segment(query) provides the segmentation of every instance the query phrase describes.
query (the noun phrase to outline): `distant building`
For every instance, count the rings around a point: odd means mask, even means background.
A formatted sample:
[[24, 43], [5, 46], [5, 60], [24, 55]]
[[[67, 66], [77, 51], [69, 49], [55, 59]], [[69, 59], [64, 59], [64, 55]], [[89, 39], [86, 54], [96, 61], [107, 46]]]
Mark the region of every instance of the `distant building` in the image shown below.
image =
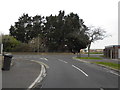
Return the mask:
[[120, 45], [113, 45], [109, 46], [106, 46], [104, 50], [104, 56], [108, 58], [114, 59], [118, 59], [119, 58], [120, 60]]
[[[103, 53], [103, 49], [90, 49], [90, 52], [95, 53], [93, 52], [98, 53]], [[88, 51], [88, 49], [81, 49], [81, 51], [80, 49], [81, 53], [87, 53]]]
[[90, 49], [90, 52], [101, 52], [102, 54], [103, 50], [104, 49]]

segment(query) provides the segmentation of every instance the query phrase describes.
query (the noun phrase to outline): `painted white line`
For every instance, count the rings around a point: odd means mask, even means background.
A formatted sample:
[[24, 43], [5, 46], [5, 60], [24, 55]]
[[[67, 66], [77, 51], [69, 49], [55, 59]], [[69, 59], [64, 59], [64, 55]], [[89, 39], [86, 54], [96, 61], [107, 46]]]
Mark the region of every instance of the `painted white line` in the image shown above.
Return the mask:
[[118, 73], [113, 71], [106, 68], [103, 69], [107, 70], [105, 71], [115, 75], [120, 76]]
[[45, 57], [44, 60], [48, 61], [47, 57], [46, 59]]
[[45, 68], [43, 64], [41, 64], [41, 62], [34, 60], [30, 60], [32, 61], [40, 64], [41, 66], [41, 70], [39, 75], [35, 80], [28, 88], [27, 90], [29, 90], [35, 86], [35, 84], [41, 82], [42, 78], [43, 80], [43, 77], [47, 76], [46, 75], [45, 71], [46, 72]]
[[73, 67], [80, 71], [86, 76], [88, 77], [88, 74], [87, 74], [82, 70], [74, 65], [71, 66]]
[[47, 68], [48, 68], [50, 67], [46, 64], [42, 62], [35, 60], [30, 60], [35, 62], [43, 65]]
[[112, 71], [108, 71], [111, 73], [115, 75], [120, 76], [119, 74]]
[[63, 61], [65, 60], [57, 59], [60, 61], [65, 63], [69, 63], [65, 61]]
[[48, 59], [46, 58], [40, 58], [40, 59], [48, 61]]
[[[106, 68], [107, 66], [99, 64], [99, 65], [104, 66], [104, 69], [108, 71], [107, 72], [111, 73], [115, 75], [120, 76], [119, 74], [113, 71]], [[91, 63], [90, 62], [82, 60], [83, 59], [76, 59], [76, 57], [73, 57], [73, 59], [83, 62], [87, 63]], [[110, 68], [109, 66], [108, 68]], [[106, 60], [107, 60], [107, 59], [106, 58]]]
[[[33, 87], [38, 81], [39, 83], [41, 79], [40, 79], [42, 75], [43, 71], [44, 70], [41, 70], [40, 74], [39, 75], [32, 84], [27, 88], [30, 88], [28, 89], [33, 88]], [[42, 68], [45, 66], [41, 65], [41, 69], [44, 69]]]

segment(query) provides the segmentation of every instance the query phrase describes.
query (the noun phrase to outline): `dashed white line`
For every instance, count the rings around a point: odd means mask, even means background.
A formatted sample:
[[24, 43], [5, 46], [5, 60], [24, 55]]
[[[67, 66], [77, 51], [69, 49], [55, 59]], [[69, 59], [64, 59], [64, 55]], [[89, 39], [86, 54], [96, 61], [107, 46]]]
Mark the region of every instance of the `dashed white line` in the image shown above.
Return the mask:
[[60, 61], [65, 63], [69, 63], [65, 61], [63, 61], [65, 60], [57, 59]]
[[86, 76], [88, 77], [88, 74], [87, 74], [82, 70], [74, 65], [71, 66], [73, 67], [80, 71]]

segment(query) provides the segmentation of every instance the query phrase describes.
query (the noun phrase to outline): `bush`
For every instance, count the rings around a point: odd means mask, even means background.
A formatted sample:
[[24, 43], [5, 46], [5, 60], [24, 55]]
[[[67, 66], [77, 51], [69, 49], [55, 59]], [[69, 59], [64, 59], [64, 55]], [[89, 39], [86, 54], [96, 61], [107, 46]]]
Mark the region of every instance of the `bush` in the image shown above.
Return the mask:
[[16, 46], [20, 44], [20, 42], [13, 37], [8, 35], [3, 35], [2, 41], [3, 43], [3, 51], [6, 52], [12, 51]]
[[32, 51], [32, 47], [31, 49], [29, 45], [25, 43], [21, 43], [21, 44], [17, 46], [17, 47], [12, 50], [12, 51], [17, 52], [31, 52]]

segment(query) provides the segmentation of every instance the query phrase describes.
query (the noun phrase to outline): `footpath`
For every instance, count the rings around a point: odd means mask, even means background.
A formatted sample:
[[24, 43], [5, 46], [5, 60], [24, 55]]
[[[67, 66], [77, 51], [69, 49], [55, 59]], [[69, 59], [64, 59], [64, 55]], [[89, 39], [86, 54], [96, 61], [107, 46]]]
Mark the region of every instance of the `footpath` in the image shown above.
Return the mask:
[[15, 59], [15, 60], [13, 59], [12, 61], [13, 63], [9, 71], [2, 71], [2, 86], [3, 90], [5, 89], [3, 88], [26, 88], [30, 87], [31, 83], [32, 85], [33, 83], [40, 73], [41, 71], [41, 65], [37, 63], [32, 61], [19, 59]]

